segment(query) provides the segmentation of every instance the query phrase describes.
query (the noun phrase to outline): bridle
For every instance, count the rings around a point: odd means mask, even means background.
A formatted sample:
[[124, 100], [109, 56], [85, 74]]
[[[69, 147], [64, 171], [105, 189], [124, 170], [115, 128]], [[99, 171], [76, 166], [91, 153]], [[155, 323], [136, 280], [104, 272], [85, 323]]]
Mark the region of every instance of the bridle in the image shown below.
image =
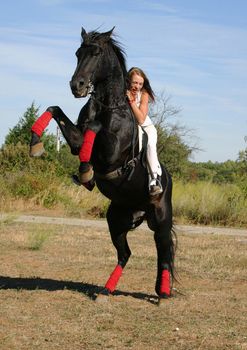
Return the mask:
[[120, 104], [114, 106], [110, 106], [103, 103], [100, 99], [96, 97], [96, 93], [94, 89], [91, 93], [90, 91], [89, 94], [91, 94], [91, 99], [97, 103], [97, 104], [105, 109], [110, 111], [112, 110], [121, 109], [121, 108], [126, 106], [126, 101]]

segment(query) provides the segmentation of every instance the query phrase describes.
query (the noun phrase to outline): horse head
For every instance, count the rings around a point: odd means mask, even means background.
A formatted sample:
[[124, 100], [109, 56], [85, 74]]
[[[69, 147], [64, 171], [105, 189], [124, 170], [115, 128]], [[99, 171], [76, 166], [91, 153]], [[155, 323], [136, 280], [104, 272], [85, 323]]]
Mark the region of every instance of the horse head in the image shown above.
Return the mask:
[[97, 71], [99, 68], [99, 64], [102, 59], [105, 48], [111, 37], [114, 27], [110, 31], [103, 33], [99, 33], [95, 31], [87, 33], [83, 27], [81, 33], [82, 40], [82, 44], [76, 52], [77, 62], [77, 66], [75, 71], [70, 82], [71, 89], [73, 94], [76, 98], [85, 97], [93, 91], [97, 78]]

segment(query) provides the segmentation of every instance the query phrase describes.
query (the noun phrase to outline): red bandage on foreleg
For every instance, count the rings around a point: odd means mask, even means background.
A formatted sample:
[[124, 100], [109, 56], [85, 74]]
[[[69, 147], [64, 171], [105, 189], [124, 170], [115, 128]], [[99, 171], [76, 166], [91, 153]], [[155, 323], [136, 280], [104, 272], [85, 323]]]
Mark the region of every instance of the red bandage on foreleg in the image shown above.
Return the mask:
[[93, 131], [89, 129], [85, 132], [83, 141], [79, 154], [79, 158], [81, 162], [89, 162], [91, 157], [92, 151], [93, 146], [96, 135], [97, 134]]
[[170, 272], [166, 269], [165, 268], [162, 272], [161, 279], [160, 291], [160, 295], [165, 294], [168, 296], [170, 296], [171, 291], [170, 290]]
[[114, 291], [119, 280], [122, 274], [123, 269], [121, 265], [117, 265], [112, 273], [105, 286], [110, 292], [112, 292]]
[[35, 132], [39, 137], [40, 137], [52, 118], [52, 116], [51, 112], [46, 111], [36, 120], [31, 129], [31, 131]]

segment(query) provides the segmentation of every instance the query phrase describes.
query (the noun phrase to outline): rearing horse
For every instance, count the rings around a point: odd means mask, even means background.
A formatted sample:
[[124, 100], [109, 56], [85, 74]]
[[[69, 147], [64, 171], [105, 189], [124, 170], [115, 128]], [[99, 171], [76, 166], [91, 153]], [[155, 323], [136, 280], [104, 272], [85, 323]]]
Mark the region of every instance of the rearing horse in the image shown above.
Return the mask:
[[[94, 171], [94, 176], [98, 189], [111, 200], [107, 213], [107, 220], [112, 241], [117, 251], [117, 265], [108, 280], [102, 293], [108, 295], [113, 293], [131, 254], [127, 239], [127, 233], [141, 224], [145, 218], [149, 227], [154, 233], [154, 238], [157, 250], [157, 276], [155, 290], [160, 299], [171, 296], [171, 283], [174, 276], [174, 261], [175, 251], [174, 232], [172, 228], [172, 206], [171, 202], [172, 190], [172, 179], [166, 170], [162, 165], [162, 175], [161, 180], [164, 191], [154, 199], [150, 197], [148, 189], [148, 173], [145, 163], [145, 151], [139, 152], [138, 139], [138, 127], [126, 98], [127, 80], [127, 73], [124, 53], [120, 46], [112, 37], [113, 29], [105, 34], [94, 31], [88, 33], [82, 28], [82, 44], [76, 52], [78, 62], [70, 83], [72, 92], [76, 98], [85, 97], [91, 93], [90, 98], [80, 111], [76, 126], [72, 123], [58, 106], [49, 107], [45, 113], [49, 114], [49, 119], [55, 119], [71, 149], [72, 154], [78, 155], [83, 141], [83, 134], [90, 125], [97, 133], [93, 147], [91, 161]], [[33, 134], [31, 142], [31, 149], [40, 143], [41, 131]], [[42, 127], [42, 132], [48, 124], [47, 120]]]

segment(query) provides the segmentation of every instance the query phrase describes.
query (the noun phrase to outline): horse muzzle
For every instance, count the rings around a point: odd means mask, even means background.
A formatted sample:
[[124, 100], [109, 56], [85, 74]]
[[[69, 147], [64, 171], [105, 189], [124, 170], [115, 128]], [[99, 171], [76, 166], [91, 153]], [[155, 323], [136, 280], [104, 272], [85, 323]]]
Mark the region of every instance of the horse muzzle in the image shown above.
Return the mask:
[[70, 82], [71, 91], [75, 98], [81, 98], [85, 97], [89, 94], [92, 93], [94, 87], [91, 81], [86, 82], [82, 79], [78, 80], [73, 80], [73, 78]]

